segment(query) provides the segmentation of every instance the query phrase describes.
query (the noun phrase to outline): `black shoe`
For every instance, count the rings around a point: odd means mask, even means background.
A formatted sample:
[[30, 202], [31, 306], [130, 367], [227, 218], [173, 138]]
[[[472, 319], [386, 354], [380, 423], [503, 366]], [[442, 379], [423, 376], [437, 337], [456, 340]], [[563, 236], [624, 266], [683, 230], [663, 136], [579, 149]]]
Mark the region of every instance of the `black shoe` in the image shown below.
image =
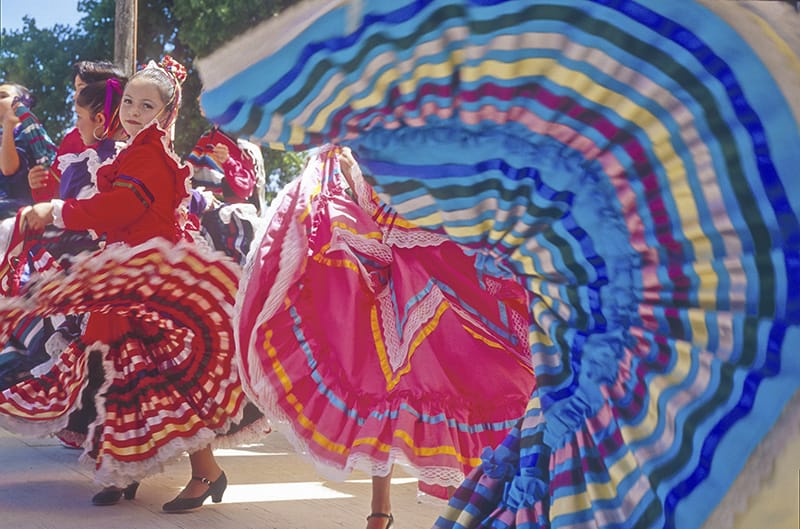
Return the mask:
[[373, 518], [381, 518], [388, 519], [388, 522], [384, 529], [388, 529], [392, 526], [394, 519], [391, 513], [374, 512], [366, 517], [367, 521]]
[[139, 484], [139, 483], [135, 481], [123, 489], [115, 487], [106, 487], [95, 495], [92, 499], [93, 505], [100, 506], [104, 506], [117, 504], [123, 496], [127, 500], [133, 500], [135, 497]]
[[162, 506], [163, 511], [169, 513], [175, 513], [188, 511], [201, 507], [206, 499], [210, 496], [214, 503], [222, 502], [222, 498], [227, 486], [227, 479], [224, 471], [218, 479], [213, 482], [204, 477], [192, 476], [192, 480], [200, 481], [209, 487], [204, 494], [197, 497], [191, 498], [184, 498], [178, 497], [167, 503]]

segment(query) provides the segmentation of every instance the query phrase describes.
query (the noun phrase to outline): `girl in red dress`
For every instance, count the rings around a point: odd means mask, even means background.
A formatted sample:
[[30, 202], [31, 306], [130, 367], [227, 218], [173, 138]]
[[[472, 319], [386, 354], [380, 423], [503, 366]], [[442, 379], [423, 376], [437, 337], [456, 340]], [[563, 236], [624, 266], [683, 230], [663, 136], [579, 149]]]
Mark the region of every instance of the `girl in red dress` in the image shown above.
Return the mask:
[[0, 301], [0, 336], [28, 314], [91, 313], [83, 333], [63, 351], [47, 374], [17, 384], [0, 394], [0, 425], [21, 433], [46, 435], [63, 428], [70, 413], [79, 407], [79, 396], [86, 383], [88, 355], [101, 355], [106, 378], [95, 399], [99, 417], [91, 424], [83, 455], [96, 461], [96, 480], [106, 487], [92, 499], [95, 504], [106, 505], [133, 498], [140, 479], [162, 469], [165, 462], [189, 451], [193, 477], [178, 497], [163, 506], [167, 513], [198, 508], [208, 496], [219, 503], [228, 481], [214, 458], [209, 444], [242, 422], [245, 402], [238, 376], [232, 363], [234, 348], [230, 317], [239, 271], [229, 260], [187, 240], [182, 224], [190, 171], [172, 152], [169, 132], [180, 105], [180, 86], [186, 71], [169, 57], [159, 65], [152, 63], [135, 74], [125, 87], [119, 117], [131, 140], [114, 160], [97, 171], [98, 194], [84, 199], [55, 200], [30, 206], [21, 217], [28, 230], [41, 230], [47, 223], [73, 230], [92, 230], [105, 235], [106, 247], [98, 253], [77, 257], [66, 272], [40, 277], [21, 296]]

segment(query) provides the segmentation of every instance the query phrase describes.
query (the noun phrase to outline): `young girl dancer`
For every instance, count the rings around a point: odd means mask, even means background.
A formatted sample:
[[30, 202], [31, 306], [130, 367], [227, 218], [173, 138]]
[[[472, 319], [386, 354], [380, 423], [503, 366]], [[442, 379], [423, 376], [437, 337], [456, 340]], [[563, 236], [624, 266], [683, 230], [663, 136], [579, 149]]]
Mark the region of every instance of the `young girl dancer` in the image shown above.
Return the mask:
[[[57, 169], [61, 175], [58, 185], [59, 197], [63, 199], [89, 197], [98, 192], [93, 178], [101, 164], [115, 156], [128, 136], [119, 119], [119, 109], [126, 77], [112, 77], [102, 81], [84, 84], [75, 97], [76, 129], [84, 146], [83, 152], [62, 154], [58, 159]], [[88, 384], [82, 395], [80, 408], [71, 413], [66, 428], [56, 434], [64, 446], [78, 448], [85, 442], [90, 423], [96, 418], [95, 395], [103, 380], [102, 367], [96, 355], [91, 357], [88, 369]], [[59, 230], [60, 234], [45, 241], [44, 250], [60, 262], [79, 251], [96, 250], [101, 241], [85, 231]], [[48, 339], [47, 345], [50, 350], [55, 348], [54, 344], [77, 338], [85, 315], [70, 315], [55, 331], [57, 337]], [[39, 255], [34, 249], [29, 254]]]
[[[305, 171], [272, 202], [264, 230], [248, 258], [237, 300], [235, 319], [242, 377], [250, 397], [303, 454], [308, 454], [323, 474], [332, 479], [343, 479], [355, 468], [374, 476], [369, 529], [383, 529], [393, 522], [389, 485], [393, 464], [401, 464], [424, 483], [425, 490], [443, 496], [481, 462], [483, 448], [499, 444], [523, 413], [534, 382], [528, 349], [527, 296], [514, 275], [436, 233], [427, 232], [406, 221], [371, 190], [349, 150], [327, 145], [311, 157]], [[491, 366], [492, 377], [486, 375], [481, 366]]]
[[[98, 140], [93, 138], [91, 134], [86, 140], [76, 125], [63, 138], [58, 146], [56, 157], [58, 162], [49, 167], [38, 165], [33, 166], [28, 173], [28, 177], [34, 202], [41, 202], [56, 198], [64, 198], [60, 184], [63, 165], [60, 161], [63, 157], [81, 153], [89, 146], [95, 144]], [[84, 87], [110, 79], [125, 80], [126, 76], [122, 72], [120, 68], [108, 61], [83, 61], [75, 62], [72, 67], [74, 94], [76, 100]]]
[[199, 507], [207, 497], [220, 502], [228, 480], [211, 453], [210, 442], [219, 434], [228, 432], [242, 419], [244, 400], [236, 370], [232, 366], [233, 345], [229, 316], [238, 277], [230, 263], [185, 240], [182, 224], [189, 169], [180, 163], [170, 147], [169, 134], [180, 104], [180, 86], [186, 70], [167, 57], [159, 66], [154, 63], [136, 73], [126, 85], [120, 110], [121, 123], [131, 140], [112, 162], [97, 170], [98, 193], [92, 197], [52, 201], [27, 208], [22, 217], [28, 230], [39, 230], [49, 223], [72, 230], [91, 230], [105, 235], [106, 247], [98, 253], [75, 259], [67, 272], [41, 278], [21, 296], [0, 301], [0, 335], [26, 314], [91, 313], [83, 333], [64, 350], [48, 373], [13, 386], [0, 394], [0, 424], [19, 433], [44, 434], [60, 430], [78, 404], [81, 389], [86, 385], [87, 357], [96, 350], [101, 355], [105, 376], [96, 401], [98, 416], [90, 428], [84, 454], [96, 461], [96, 480], [106, 487], [92, 499], [95, 504], [106, 505], [135, 497], [138, 480], [161, 469], [165, 462], [189, 451], [193, 477], [178, 497], [164, 505], [165, 512], [177, 512]]
[[[65, 154], [58, 158], [58, 171], [62, 176], [56, 189], [62, 199], [90, 196], [96, 192], [93, 176], [101, 164], [115, 154], [127, 135], [119, 123], [118, 111], [125, 79], [123, 75], [87, 85], [75, 96], [76, 129], [84, 146], [82, 152]], [[59, 333], [75, 334], [79, 327], [77, 315], [62, 323], [62, 318], [47, 318], [33, 317], [25, 321], [13, 332], [0, 357], [0, 390], [31, 376], [29, 370], [50, 358], [48, 341], [53, 335], [56, 327], [60, 326]], [[23, 266], [29, 266], [27, 273], [41, 272], [58, 265], [79, 252], [98, 249], [99, 240], [85, 231], [62, 230], [52, 226], [38, 237], [25, 238], [19, 229], [12, 235], [13, 246], [5, 257], [13, 256], [19, 260], [13, 273], [21, 275]], [[66, 437], [60, 437], [67, 446], [73, 446], [75, 441], [69, 433]], [[91, 402], [84, 406], [80, 413], [86, 413], [94, 407]], [[29, 171], [29, 176], [37, 169], [43, 168], [38, 165]], [[79, 428], [81, 434], [85, 436], [86, 426]]]
[[231, 138], [216, 127], [202, 135], [186, 160], [193, 167], [193, 189], [189, 210], [203, 237], [216, 249], [224, 252], [239, 263], [243, 264], [260, 222], [260, 216], [264, 211], [264, 188], [266, 179], [263, 156], [259, 147], [245, 140]]

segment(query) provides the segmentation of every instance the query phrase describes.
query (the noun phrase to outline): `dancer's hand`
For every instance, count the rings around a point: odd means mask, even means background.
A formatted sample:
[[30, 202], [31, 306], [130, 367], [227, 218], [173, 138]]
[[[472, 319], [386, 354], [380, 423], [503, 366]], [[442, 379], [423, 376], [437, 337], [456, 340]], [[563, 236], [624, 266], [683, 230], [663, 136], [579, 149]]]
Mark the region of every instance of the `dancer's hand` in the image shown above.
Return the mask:
[[37, 189], [46, 187], [50, 179], [50, 169], [42, 165], [36, 165], [31, 168], [28, 173], [28, 179], [31, 189]]
[[42, 202], [34, 205], [25, 207], [21, 217], [23, 231], [43, 231], [46, 226], [53, 223], [54, 219], [53, 214], [53, 205], [49, 202]]
[[228, 146], [222, 143], [217, 143], [219, 144], [214, 145], [212, 151], [210, 155], [213, 160], [220, 166], [228, 159], [230, 155]]
[[351, 189], [355, 192], [354, 182], [352, 176], [354, 170], [358, 165], [349, 147], [343, 147], [339, 156], [340, 167], [343, 175]]

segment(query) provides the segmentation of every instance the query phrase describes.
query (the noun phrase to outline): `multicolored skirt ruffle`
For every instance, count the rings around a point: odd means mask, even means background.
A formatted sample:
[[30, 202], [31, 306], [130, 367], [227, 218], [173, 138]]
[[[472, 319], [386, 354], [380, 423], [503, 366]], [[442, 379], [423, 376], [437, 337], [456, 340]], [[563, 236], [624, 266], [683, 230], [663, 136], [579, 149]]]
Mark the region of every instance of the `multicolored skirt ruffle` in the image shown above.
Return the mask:
[[[537, 385], [521, 425], [467, 478], [436, 525], [440, 528], [669, 528], [730, 527], [733, 513], [746, 507], [748, 495], [767, 474], [777, 453], [773, 441], [798, 430], [797, 395], [800, 384], [800, 296], [793, 286], [800, 276], [800, 57], [798, 12], [787, 2], [523, 0], [330, 1], [300, 4], [198, 63], [205, 89], [202, 102], [206, 115], [230, 132], [265, 144], [301, 149], [322, 141], [351, 146], [379, 196], [406, 220], [488, 256], [523, 279], [530, 294], [530, 344]], [[487, 363], [476, 368], [499, 385], [506, 380]]]
[[174, 245], [159, 239], [135, 247], [112, 245], [98, 253], [82, 254], [71, 261], [68, 272], [60, 270], [33, 278], [21, 295], [0, 299], [0, 336], [4, 341], [25, 317], [61, 314], [89, 314], [80, 337], [64, 344], [49, 371], [5, 389], [0, 396], [0, 426], [25, 435], [47, 435], [65, 428], [70, 414], [81, 406], [81, 394], [88, 384], [87, 367], [91, 355], [101, 355], [105, 378], [96, 395], [97, 419], [90, 425], [84, 456], [96, 461], [96, 480], [103, 484], [121, 486], [161, 470], [164, 463], [180, 455], [203, 448], [241, 423], [246, 402], [235, 366], [231, 311], [241, 270], [228, 259], [187, 241]]
[[[0, 283], [0, 295], [5, 296], [19, 294], [20, 290], [31, 277], [44, 272], [69, 268], [70, 259], [79, 253], [98, 250], [103, 242], [87, 232], [75, 232], [49, 227], [45, 231], [36, 233], [26, 232], [21, 227], [20, 209], [15, 218], [6, 219], [0, 225]], [[31, 315], [20, 321], [0, 350], [0, 391], [30, 376], [33, 370], [49, 361], [55, 353], [49, 344], [54, 345], [56, 341], [53, 337], [58, 333], [73, 334], [79, 327], [80, 316], [76, 315], [66, 318], [61, 315], [43, 317]]]

